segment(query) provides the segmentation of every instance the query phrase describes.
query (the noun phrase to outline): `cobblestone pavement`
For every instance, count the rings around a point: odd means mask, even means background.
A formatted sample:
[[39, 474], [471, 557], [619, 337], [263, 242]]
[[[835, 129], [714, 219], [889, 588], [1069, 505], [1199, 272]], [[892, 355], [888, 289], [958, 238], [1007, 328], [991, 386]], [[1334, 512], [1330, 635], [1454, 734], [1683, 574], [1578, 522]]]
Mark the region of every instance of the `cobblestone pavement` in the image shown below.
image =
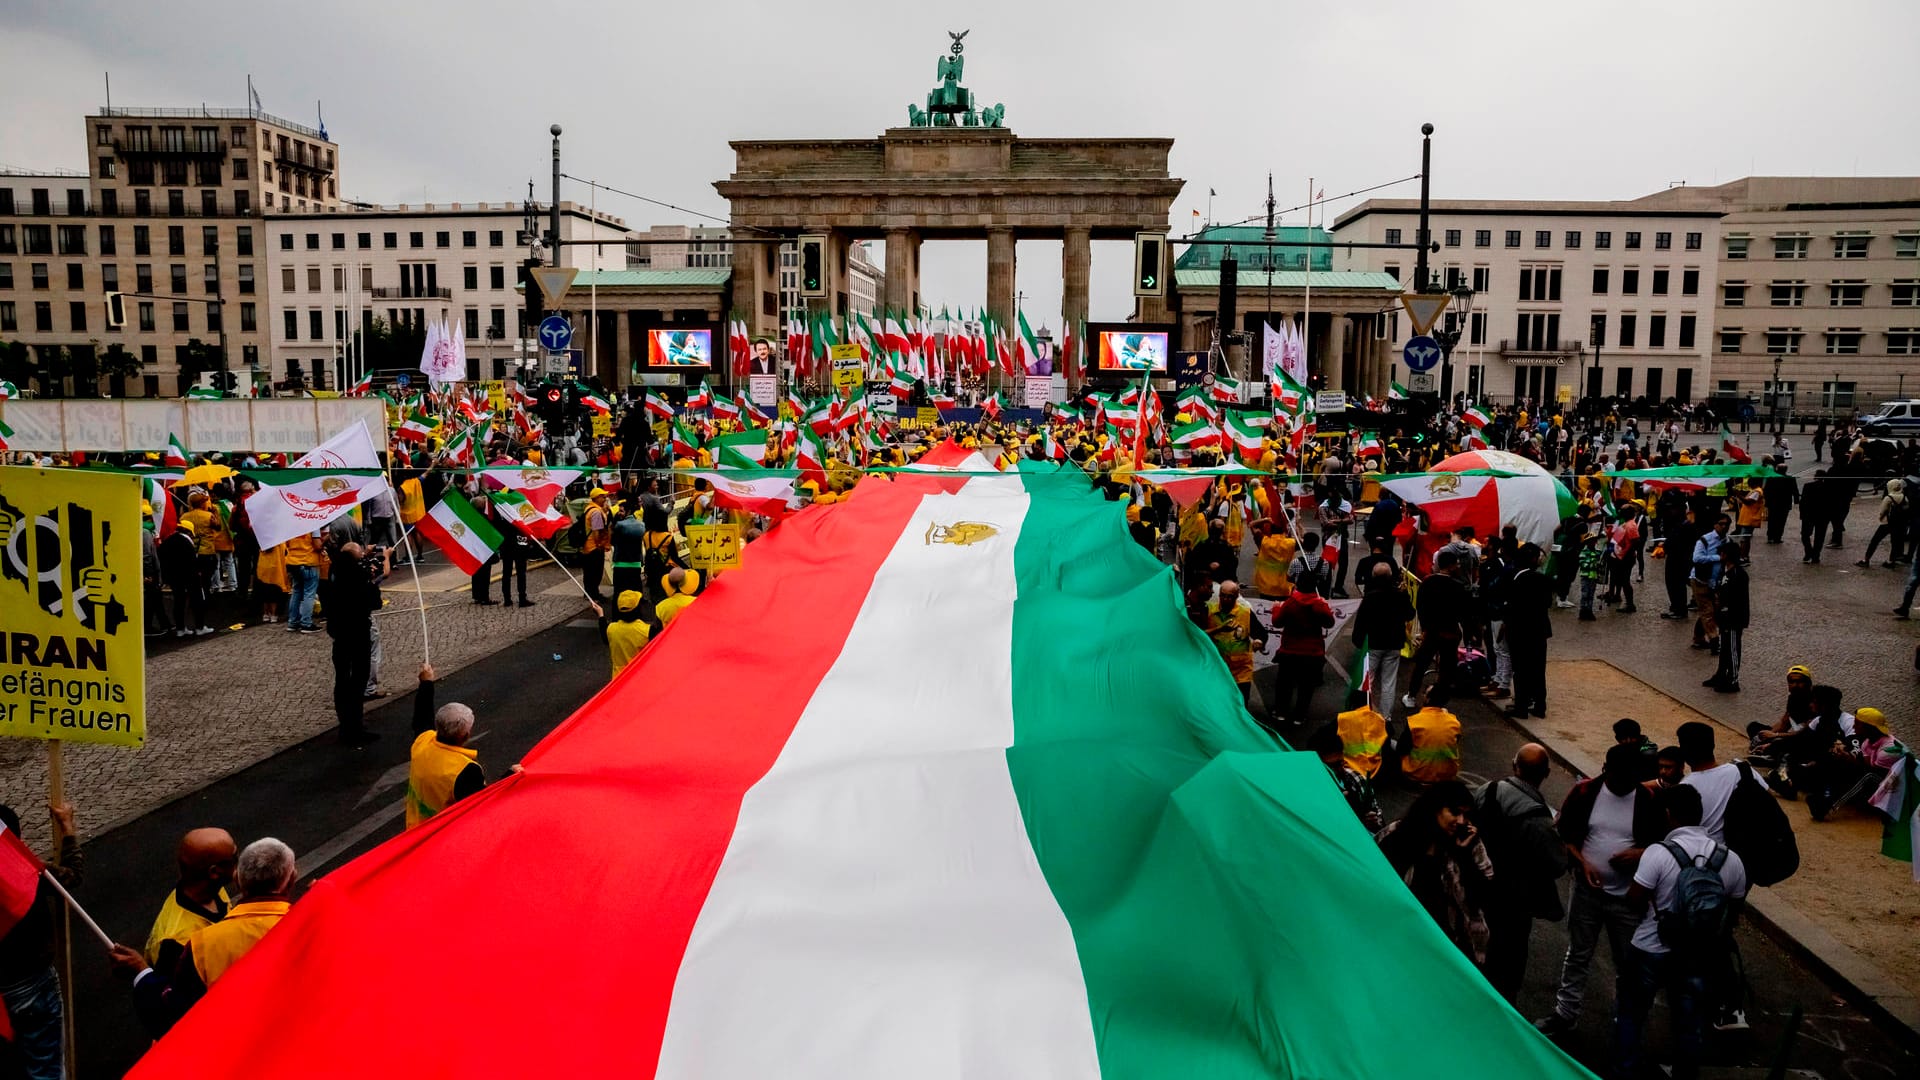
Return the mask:
[[[177, 643], [171, 638], [147, 657], [147, 742], [137, 749], [69, 743], [64, 747], [66, 796], [77, 808], [83, 837], [95, 835], [334, 727], [330, 637], [288, 633], [282, 624], [254, 625]], [[465, 574], [445, 565], [423, 570], [422, 585], [433, 664], [442, 677], [511, 643], [586, 612], [581, 594], [556, 566], [531, 569], [527, 580], [537, 602], [533, 607], [472, 605]], [[374, 617], [383, 638], [382, 688], [398, 693], [413, 687], [423, 657], [419, 608], [408, 572], [399, 568], [385, 586], [386, 607]], [[22, 812], [23, 834], [30, 845], [43, 850], [49, 839], [45, 814], [29, 811], [43, 802], [48, 783], [46, 750], [37, 740], [0, 740], [0, 793]]]

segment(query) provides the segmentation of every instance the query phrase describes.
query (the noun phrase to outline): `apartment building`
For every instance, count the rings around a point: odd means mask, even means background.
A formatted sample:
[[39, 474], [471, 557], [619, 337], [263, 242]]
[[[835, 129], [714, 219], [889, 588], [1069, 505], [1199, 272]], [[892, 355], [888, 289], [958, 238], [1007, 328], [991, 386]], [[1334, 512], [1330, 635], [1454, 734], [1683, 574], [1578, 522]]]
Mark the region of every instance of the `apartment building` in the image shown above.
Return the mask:
[[[378, 206], [351, 204], [304, 212], [272, 210], [265, 217], [268, 277], [272, 308], [268, 330], [277, 381], [299, 376], [308, 386], [331, 387], [365, 372], [354, 327], [363, 335], [372, 334], [376, 320], [391, 328], [413, 330], [444, 318], [466, 341], [471, 379], [500, 378], [530, 350], [519, 275], [533, 235], [546, 233], [550, 220], [547, 205], [505, 202]], [[562, 244], [561, 265], [597, 270], [623, 270], [629, 267], [631, 232], [620, 218], [563, 200], [560, 229], [562, 241], [605, 240], [605, 245]], [[585, 309], [586, 297], [570, 295], [567, 306]]]
[[[0, 341], [25, 344], [37, 372], [68, 372], [62, 379], [35, 378], [35, 392], [64, 391], [69, 377], [76, 392], [156, 397], [181, 393], [199, 366], [211, 366], [222, 351], [229, 367], [261, 369], [268, 358], [263, 213], [269, 206], [296, 211], [338, 206], [338, 148], [323, 132], [252, 109], [109, 107], [83, 118], [88, 169], [0, 175]], [[124, 295], [124, 326], [107, 326], [106, 295]], [[98, 380], [88, 374], [115, 365], [109, 354], [126, 359], [122, 373]]]
[[[1442, 329], [1460, 333], [1443, 391], [1506, 400], [1551, 400], [1589, 396], [1691, 400], [1704, 393], [1710, 365], [1718, 267], [1720, 204], [1678, 187], [1635, 201], [1442, 200], [1431, 203], [1431, 234], [1442, 248], [1428, 260], [1430, 270], [1450, 292], [1463, 285], [1473, 293], [1468, 310], [1449, 309]], [[1413, 242], [1419, 229], [1417, 200], [1370, 200], [1339, 216], [1332, 229], [1334, 241]], [[1413, 251], [1334, 249], [1336, 270], [1383, 270], [1413, 287]], [[1390, 341], [1395, 364], [1412, 328], [1395, 314], [1378, 325]], [[1395, 366], [1394, 380], [1406, 383], [1406, 368]]]
[[1715, 319], [1712, 393], [1772, 405], [1777, 377], [1782, 411], [1847, 413], [1868, 411], [1884, 400], [1920, 393], [1920, 178], [1803, 178], [1753, 177], [1714, 189], [1729, 209], [1721, 223], [1721, 265]]

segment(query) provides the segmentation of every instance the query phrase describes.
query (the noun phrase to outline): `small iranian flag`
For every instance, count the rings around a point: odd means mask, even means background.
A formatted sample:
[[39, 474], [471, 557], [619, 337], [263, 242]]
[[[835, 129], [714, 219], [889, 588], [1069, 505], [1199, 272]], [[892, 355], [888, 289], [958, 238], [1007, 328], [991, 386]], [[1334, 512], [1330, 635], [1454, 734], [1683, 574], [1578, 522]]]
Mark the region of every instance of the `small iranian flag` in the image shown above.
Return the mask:
[[1242, 386], [1241, 382], [1230, 377], [1224, 376], [1217, 376], [1211, 389], [1211, 395], [1214, 400], [1222, 402], [1236, 402], [1240, 400]]
[[1465, 422], [1475, 429], [1482, 429], [1491, 422], [1492, 416], [1483, 406], [1477, 404], [1468, 407], [1462, 416]]
[[995, 392], [981, 406], [982, 413], [990, 419], [997, 420], [1003, 408], [1000, 392]]
[[769, 422], [769, 416], [761, 410], [744, 394], [737, 394], [733, 400], [743, 421], [763, 425]]
[[567, 523], [568, 518], [550, 503], [544, 510], [537, 508], [527, 496], [516, 490], [507, 489], [494, 492], [490, 496], [497, 512], [510, 524], [531, 536], [543, 541], [554, 534]]
[[1724, 455], [1735, 462], [1742, 464], [1751, 464], [1751, 455], [1736, 443], [1728, 425], [1722, 424], [1720, 430], [1721, 449]]
[[189, 464], [190, 459], [186, 450], [177, 433], [170, 433], [167, 446], [163, 453], [163, 465], [170, 466], [185, 466]]
[[3, 421], [5, 420], [0, 420], [0, 453], [10, 449], [10, 438], [14, 435], [14, 430]]
[[767, 451], [767, 440], [764, 431], [754, 430], [716, 436], [709, 444], [717, 465], [724, 468], [757, 468], [763, 465]]
[[661, 420], [670, 420], [674, 415], [674, 410], [670, 402], [650, 390], [645, 394], [644, 407], [646, 413]]
[[741, 416], [741, 407], [736, 400], [728, 398], [714, 398], [711, 407], [713, 416], [717, 420], [729, 420], [738, 421]]
[[899, 371], [892, 376], [889, 386], [890, 393], [903, 401], [911, 397], [917, 381], [911, 374], [905, 371]]
[[188, 391], [186, 398], [190, 400], [215, 400], [224, 398], [224, 392], [215, 387], [194, 386]]
[[352, 397], [365, 396], [373, 387], [373, 378], [370, 372], [344, 392], [345, 396]]
[[946, 411], [957, 407], [957, 400], [951, 395], [943, 393], [936, 393], [931, 396], [933, 407], [939, 411]]
[[1250, 420], [1237, 413], [1229, 412], [1226, 417], [1225, 436], [1231, 443], [1240, 460], [1249, 465], [1257, 464], [1264, 452], [1264, 432]]
[[1409, 393], [1406, 387], [1396, 381], [1390, 382], [1388, 400], [1405, 400], [1409, 398]]
[[1917, 770], [1915, 754], [1909, 752], [1897, 761], [1871, 798], [1870, 803], [1888, 817], [1883, 824], [1882, 855], [1914, 864], [1914, 879], [1920, 882], [1920, 861], [1915, 861], [1914, 854], [1920, 835], [1920, 815], [1916, 815], [1916, 805], [1920, 803], [1920, 774]]
[[1363, 458], [1383, 456], [1384, 450], [1379, 435], [1370, 432], [1362, 435], [1358, 440], [1356, 446], [1357, 457]]
[[439, 427], [438, 420], [417, 408], [409, 410], [394, 434], [397, 439], [424, 444], [432, 432]]
[[14, 399], [19, 397], [19, 392], [17, 386], [10, 381], [4, 380], [0, 380], [0, 400], [7, 400]]
[[1374, 674], [1369, 653], [1364, 644], [1366, 639], [1362, 638], [1355, 643], [1353, 659], [1349, 663], [1348, 678], [1348, 701], [1367, 698], [1371, 693]]
[[501, 534], [457, 490], [449, 490], [443, 498], [416, 526], [421, 533], [434, 542], [463, 573], [472, 575], [494, 555], [502, 540]]
[[712, 390], [707, 380], [703, 378], [696, 392], [688, 397], [686, 404], [688, 409], [707, 409], [713, 405], [714, 397]]
[[1277, 409], [1298, 414], [1308, 394], [1307, 388], [1282, 370], [1272, 384], [1272, 391]]
[[676, 420], [671, 426], [671, 441], [673, 453], [677, 456], [692, 459], [699, 449], [699, 440], [681, 421]]
[[604, 399], [581, 388], [580, 403], [598, 415], [608, 415], [611, 411], [611, 404]]
[[1176, 456], [1184, 458], [1200, 448], [1218, 446], [1220, 432], [1207, 420], [1198, 420], [1174, 429], [1171, 435], [1171, 442]]

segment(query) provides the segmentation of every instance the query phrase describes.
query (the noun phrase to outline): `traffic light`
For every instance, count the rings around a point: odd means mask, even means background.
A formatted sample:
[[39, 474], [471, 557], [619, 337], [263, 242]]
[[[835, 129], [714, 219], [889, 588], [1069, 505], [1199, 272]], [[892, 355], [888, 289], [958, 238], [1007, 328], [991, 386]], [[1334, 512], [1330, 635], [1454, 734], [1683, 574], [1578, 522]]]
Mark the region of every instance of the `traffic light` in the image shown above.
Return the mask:
[[118, 329], [124, 326], [125, 320], [124, 301], [123, 294], [119, 292], [108, 292], [106, 296], [106, 324], [109, 328]]
[[825, 298], [828, 294], [826, 274], [827, 256], [827, 237], [819, 235], [804, 235], [798, 238], [798, 249], [800, 269], [800, 296], [807, 298]]
[[215, 372], [213, 376], [215, 386], [224, 393], [230, 393], [237, 390], [238, 380], [234, 372], [224, 369]]
[[538, 394], [537, 408], [546, 424], [552, 429], [557, 428], [563, 423], [567, 412], [568, 402], [567, 390], [556, 382], [549, 380], [541, 385]]
[[1135, 272], [1134, 295], [1138, 297], [1164, 297], [1167, 293], [1164, 270], [1166, 239], [1164, 234], [1137, 233], [1135, 237]]

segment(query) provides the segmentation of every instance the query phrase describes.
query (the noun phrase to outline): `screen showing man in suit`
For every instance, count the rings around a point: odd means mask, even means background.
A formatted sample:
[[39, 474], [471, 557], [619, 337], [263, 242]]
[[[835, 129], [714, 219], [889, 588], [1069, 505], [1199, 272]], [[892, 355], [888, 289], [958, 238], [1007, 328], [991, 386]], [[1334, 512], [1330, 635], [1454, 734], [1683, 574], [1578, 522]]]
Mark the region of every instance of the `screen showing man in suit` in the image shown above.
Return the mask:
[[1099, 367], [1104, 370], [1142, 371], [1148, 370], [1164, 372], [1167, 368], [1169, 353], [1168, 334], [1163, 332], [1102, 331], [1099, 338]]
[[711, 329], [687, 330], [653, 329], [648, 331], [648, 367], [710, 367], [711, 351]]
[[750, 374], [761, 375], [772, 375], [778, 373], [778, 362], [774, 356], [771, 342], [763, 337], [753, 342], [752, 349]]

